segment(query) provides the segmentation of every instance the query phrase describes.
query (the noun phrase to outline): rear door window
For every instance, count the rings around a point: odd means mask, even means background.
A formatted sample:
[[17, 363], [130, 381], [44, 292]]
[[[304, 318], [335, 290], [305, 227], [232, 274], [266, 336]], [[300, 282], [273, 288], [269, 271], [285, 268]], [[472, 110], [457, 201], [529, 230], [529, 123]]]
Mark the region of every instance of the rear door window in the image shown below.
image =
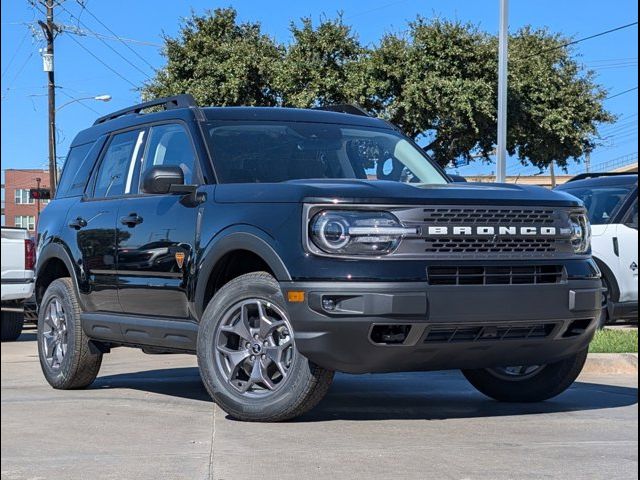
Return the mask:
[[137, 155], [143, 140], [144, 130], [132, 130], [114, 135], [108, 145], [104, 154], [95, 178], [94, 198], [106, 198], [119, 196], [123, 195], [127, 192], [130, 185], [132, 173], [130, 166], [132, 165], [132, 159]]

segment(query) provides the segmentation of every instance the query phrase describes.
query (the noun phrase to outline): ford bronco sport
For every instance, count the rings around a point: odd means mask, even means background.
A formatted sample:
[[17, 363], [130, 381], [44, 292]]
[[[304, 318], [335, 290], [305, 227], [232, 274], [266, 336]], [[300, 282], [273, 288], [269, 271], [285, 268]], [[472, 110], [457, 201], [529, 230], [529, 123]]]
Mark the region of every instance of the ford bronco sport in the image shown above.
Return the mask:
[[335, 371], [355, 373], [461, 369], [472, 384], [483, 393], [499, 401], [534, 402], [554, 397], [569, 387], [581, 371], [603, 302], [600, 272], [589, 254], [589, 225], [583, 205], [571, 195], [529, 186], [455, 184], [423, 151], [395, 127], [346, 105], [312, 110], [277, 108], [199, 108], [188, 94], [141, 104], [103, 117], [73, 140], [54, 200], [42, 214], [38, 227], [36, 294], [39, 305], [38, 340], [40, 362], [47, 381], [57, 389], [85, 388], [95, 380], [104, 354], [118, 346], [137, 347], [148, 353], [195, 352], [204, 385], [215, 401], [234, 418], [257, 421], [278, 421], [298, 416], [315, 406], [327, 391]]

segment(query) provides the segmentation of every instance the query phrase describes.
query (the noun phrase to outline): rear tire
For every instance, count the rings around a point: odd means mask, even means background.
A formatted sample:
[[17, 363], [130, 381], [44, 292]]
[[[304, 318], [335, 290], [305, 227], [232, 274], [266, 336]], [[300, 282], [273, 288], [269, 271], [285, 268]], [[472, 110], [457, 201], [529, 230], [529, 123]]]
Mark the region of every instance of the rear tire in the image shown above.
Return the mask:
[[1, 313], [0, 326], [0, 338], [2, 342], [9, 342], [16, 341], [21, 334], [24, 322], [24, 315], [20, 312], [7, 311]]
[[52, 282], [47, 289], [40, 304], [37, 336], [39, 357], [42, 370], [47, 382], [56, 389], [79, 389], [84, 388], [91, 384], [97, 376], [102, 362], [102, 353], [95, 348], [91, 348], [90, 341], [82, 329], [80, 318], [81, 310], [71, 278], [61, 278]]
[[295, 349], [295, 334], [289, 322], [286, 306], [278, 282], [265, 271], [240, 276], [223, 286], [211, 300], [202, 317], [198, 335], [197, 350], [198, 363], [201, 376], [207, 390], [213, 399], [223, 410], [236, 419], [247, 421], [274, 422], [287, 420], [299, 416], [316, 406], [329, 390], [333, 377], [333, 372], [313, 364]]
[[508, 375], [498, 374], [499, 369], [489, 369], [463, 370], [463, 374], [472, 385], [483, 394], [498, 401], [523, 403], [532, 402], [540, 402], [557, 396], [571, 386], [581, 372], [587, 357], [588, 349], [585, 350], [566, 359], [555, 363], [542, 366], [535, 374], [523, 375], [520, 379], [516, 374], [510, 379]]

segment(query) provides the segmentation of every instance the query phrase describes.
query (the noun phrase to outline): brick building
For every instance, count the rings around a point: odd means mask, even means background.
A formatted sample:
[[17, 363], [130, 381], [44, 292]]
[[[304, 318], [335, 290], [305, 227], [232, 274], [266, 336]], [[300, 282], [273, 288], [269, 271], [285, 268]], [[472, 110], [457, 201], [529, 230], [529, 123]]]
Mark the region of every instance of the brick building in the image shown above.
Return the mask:
[[[4, 224], [7, 226], [14, 226], [26, 228], [33, 234], [37, 224], [39, 212], [38, 211], [38, 201], [29, 198], [29, 189], [38, 187], [43, 188], [48, 188], [49, 184], [49, 179], [48, 170], [34, 169], [6, 169], [4, 177], [4, 197], [3, 206]], [[46, 205], [49, 200], [41, 200], [39, 206], [41, 211]]]

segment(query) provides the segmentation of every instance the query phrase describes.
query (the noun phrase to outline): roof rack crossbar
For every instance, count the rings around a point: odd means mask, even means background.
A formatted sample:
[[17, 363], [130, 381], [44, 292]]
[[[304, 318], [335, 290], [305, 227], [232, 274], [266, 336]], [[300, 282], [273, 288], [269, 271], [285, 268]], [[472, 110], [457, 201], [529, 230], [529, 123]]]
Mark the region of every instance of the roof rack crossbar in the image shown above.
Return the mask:
[[371, 116], [360, 106], [356, 104], [336, 104], [334, 105], [328, 105], [312, 108], [315, 110], [319, 110], [336, 112], [369, 117]]
[[198, 107], [197, 103], [191, 94], [183, 94], [175, 96], [160, 98], [145, 102], [108, 114], [97, 119], [94, 123], [94, 126], [116, 118], [129, 114], [139, 114], [140, 112], [149, 108], [162, 106], [166, 110], [178, 108]]

